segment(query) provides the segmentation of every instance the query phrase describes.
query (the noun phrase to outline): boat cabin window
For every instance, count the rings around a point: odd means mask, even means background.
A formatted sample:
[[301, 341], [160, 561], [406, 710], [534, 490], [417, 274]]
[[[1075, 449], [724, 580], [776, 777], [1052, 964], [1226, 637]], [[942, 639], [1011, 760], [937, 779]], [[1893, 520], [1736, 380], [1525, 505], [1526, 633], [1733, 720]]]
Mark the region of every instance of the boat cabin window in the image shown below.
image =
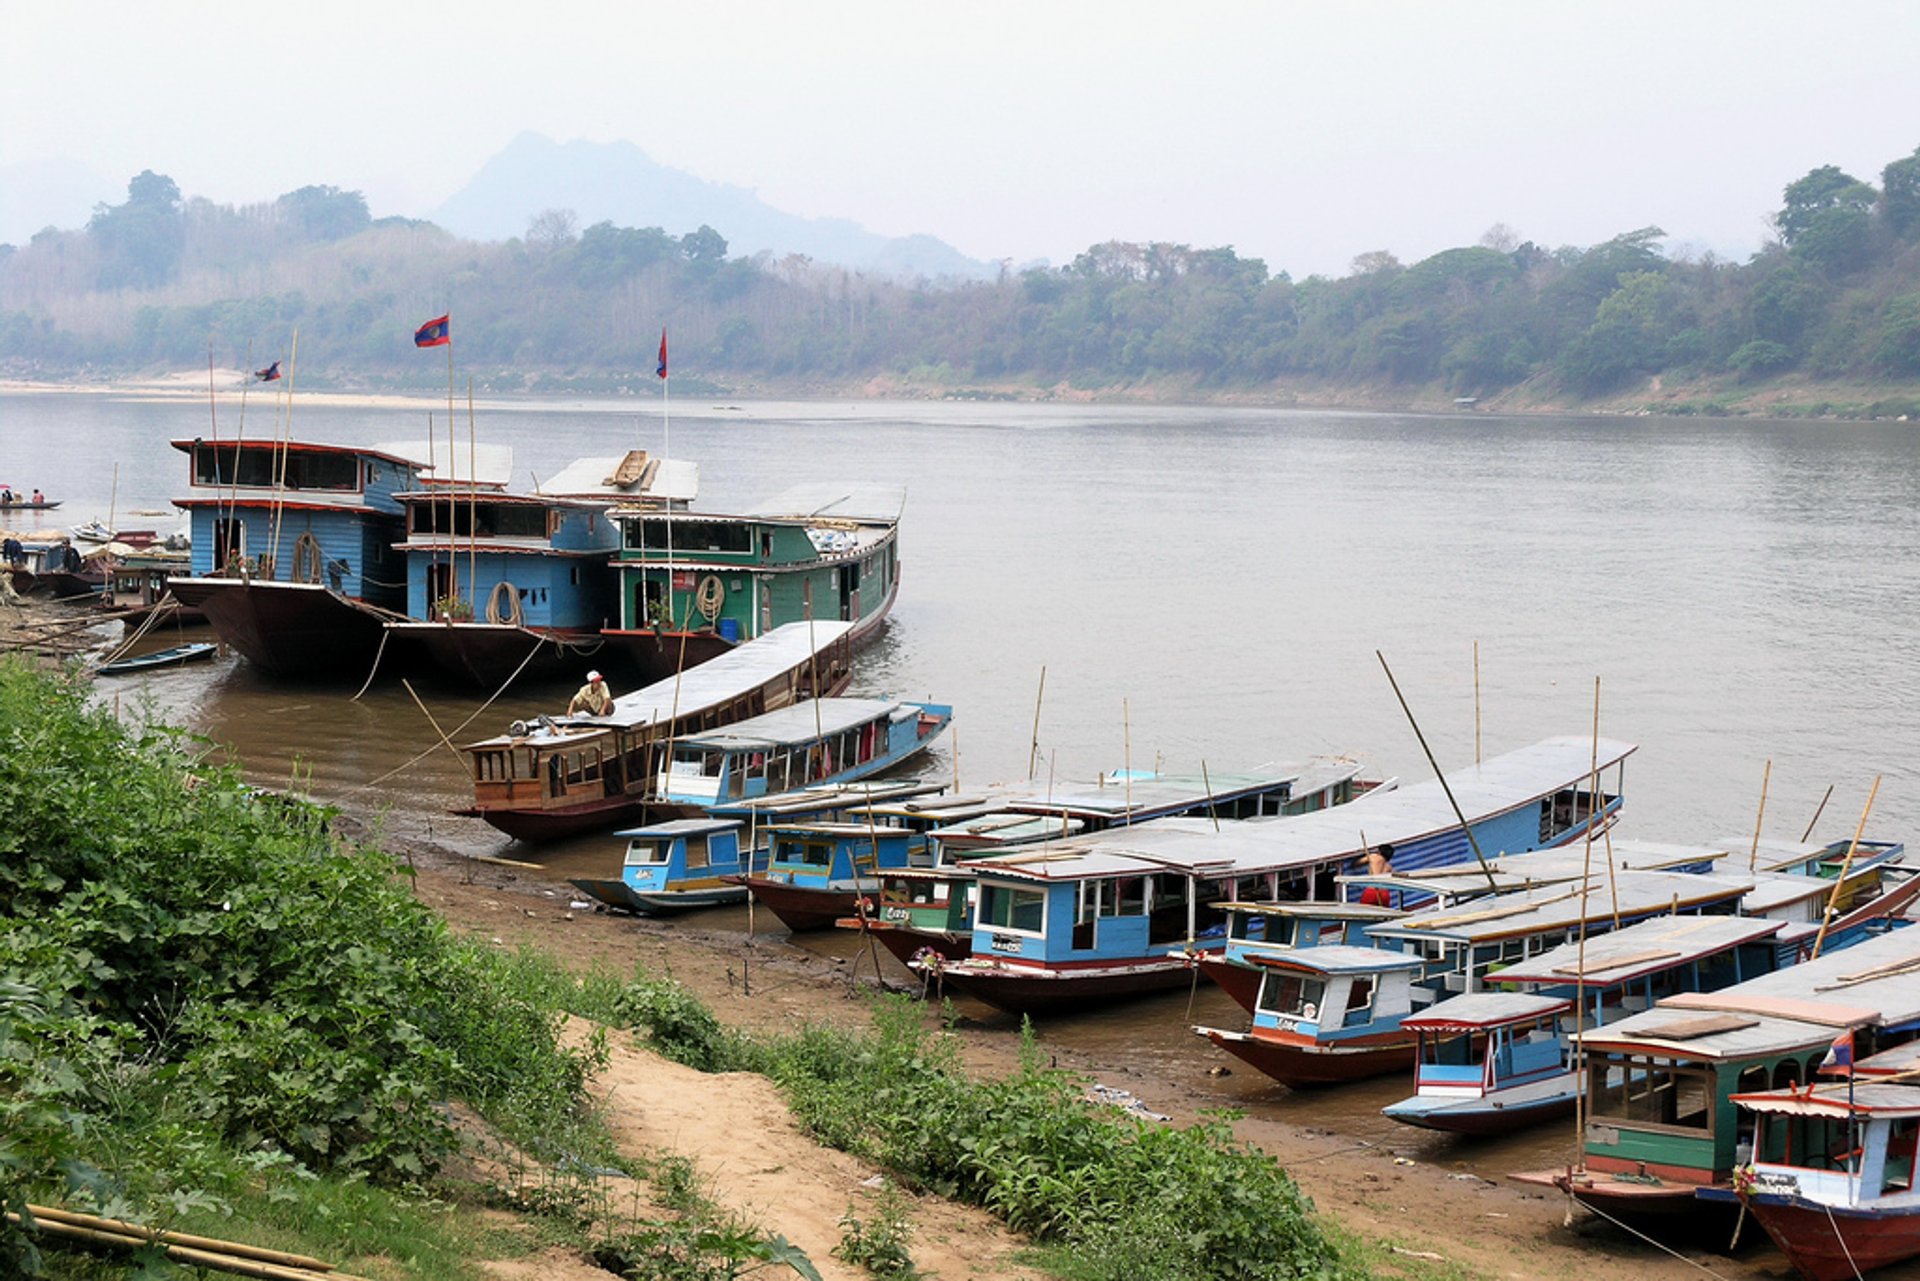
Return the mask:
[[708, 838], [702, 834], [687, 837], [685, 863], [689, 870], [705, 868], [710, 864]]
[[667, 842], [658, 840], [637, 838], [630, 841], [625, 859], [625, 866], [659, 865], [668, 863]]
[[988, 882], [980, 886], [979, 922], [983, 925], [1041, 933], [1044, 923], [1044, 892], [1037, 890], [1020, 888]]
[[1245, 911], [1229, 913], [1228, 937], [1232, 939], [1264, 941], [1281, 946], [1293, 946], [1296, 922], [1293, 918]]
[[633, 550], [666, 551], [670, 546], [678, 553], [751, 553], [754, 545], [751, 527], [742, 522], [646, 519], [625, 522], [624, 548]]
[[1421, 1063], [1431, 1066], [1469, 1066], [1481, 1064], [1485, 1058], [1487, 1034], [1483, 1032], [1454, 1033], [1433, 1031], [1422, 1031], [1419, 1039]]
[[694, 748], [675, 748], [671, 771], [675, 775], [692, 776], [719, 777], [727, 753]]
[[1713, 1129], [1713, 1076], [1708, 1069], [1674, 1064], [1644, 1056], [1625, 1056], [1595, 1061], [1590, 1067], [1589, 1095], [1592, 1101], [1592, 1119], [1637, 1128], [1670, 1128], [1711, 1133]]
[[474, 751], [473, 756], [474, 779], [478, 782], [509, 781], [513, 777], [512, 764], [513, 753], [509, 750]]
[[[259, 446], [214, 445], [199, 443], [193, 449], [193, 479], [197, 485], [233, 485], [271, 489], [276, 485], [276, 474], [284, 475], [285, 488], [297, 490], [329, 490], [353, 492], [360, 488], [360, 472], [357, 458], [347, 453], [286, 452], [276, 459], [276, 449], [271, 445]], [[284, 474], [276, 464], [284, 465]]]
[[1317, 1021], [1327, 985], [1323, 979], [1300, 974], [1271, 971], [1264, 975], [1256, 1000], [1258, 1012], [1285, 1016], [1306, 1021]]
[[774, 862], [823, 869], [830, 867], [833, 859], [834, 843], [828, 840], [787, 838], [779, 841]]
[[1351, 979], [1347, 996], [1344, 1023], [1348, 1026], [1361, 1026], [1372, 1020], [1376, 979], [1371, 975], [1356, 975]]

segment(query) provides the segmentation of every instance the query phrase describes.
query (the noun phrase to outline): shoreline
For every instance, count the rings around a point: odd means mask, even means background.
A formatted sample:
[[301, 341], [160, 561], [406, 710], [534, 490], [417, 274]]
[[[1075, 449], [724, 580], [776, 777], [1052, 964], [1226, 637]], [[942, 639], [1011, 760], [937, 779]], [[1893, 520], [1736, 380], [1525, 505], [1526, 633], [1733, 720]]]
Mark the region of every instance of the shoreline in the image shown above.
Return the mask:
[[[1469, 1275], [1547, 1281], [1583, 1274], [1598, 1260], [1658, 1281], [1699, 1275], [1701, 1260], [1725, 1278], [1776, 1277], [1782, 1260], [1762, 1236], [1731, 1255], [1688, 1248], [1681, 1255], [1662, 1253], [1580, 1211], [1566, 1227], [1564, 1202], [1555, 1196], [1467, 1171], [1462, 1161], [1412, 1160], [1379, 1143], [1300, 1119], [1279, 1117], [1222, 1091], [1180, 1079], [1152, 1059], [1072, 1048], [1044, 1039], [1040, 1042], [1054, 1063], [1091, 1081], [1121, 1085], [1147, 1108], [1187, 1125], [1222, 1107], [1241, 1113], [1234, 1133], [1277, 1158], [1327, 1218], [1383, 1254], [1442, 1259]], [[414, 882], [416, 894], [455, 929], [509, 948], [534, 947], [573, 969], [602, 965], [627, 973], [637, 964], [676, 979], [727, 1024], [749, 1030], [788, 1029], [803, 1021], [847, 1025], [867, 1018], [859, 993], [875, 982], [864, 961], [826, 957], [793, 944], [783, 933], [744, 934], [701, 927], [698, 913], [664, 920], [572, 908], [576, 891], [536, 866], [481, 862], [445, 840], [388, 839], [383, 842]], [[1020, 1055], [1020, 1025], [1007, 1019], [975, 1019], [962, 1013], [952, 1024], [970, 1071], [993, 1073], [1011, 1069]], [[348, 840], [379, 832], [378, 816], [348, 808], [335, 823]], [[728, 1081], [718, 1076], [685, 1080], [685, 1088], [707, 1090], [718, 1114]], [[683, 1155], [699, 1156], [699, 1137], [682, 1136]]]
[[[1706, 417], [1731, 419], [1920, 422], [1920, 383], [1821, 382], [1793, 377], [1749, 385], [1720, 378], [1670, 385], [1656, 375], [1637, 388], [1590, 400], [1573, 400], [1534, 380], [1464, 404], [1442, 388], [1303, 382], [1211, 391], [1181, 381], [1087, 389], [1062, 381], [1046, 386], [1022, 383], [939, 385], [882, 375], [831, 383], [696, 384], [689, 396], [757, 401], [898, 401], [978, 404], [1180, 405], [1472, 416]], [[177, 371], [85, 383], [0, 377], [0, 395], [102, 395], [159, 402], [201, 400], [209, 394], [208, 375], [200, 371]], [[433, 407], [445, 403], [436, 390], [340, 388], [301, 389], [300, 400], [320, 406], [374, 408]], [[582, 386], [540, 390], [482, 387], [481, 394], [491, 402], [585, 398], [619, 399], [630, 391]], [[250, 389], [272, 397], [274, 389], [252, 381], [244, 370], [214, 370], [212, 392], [221, 399], [238, 398]]]

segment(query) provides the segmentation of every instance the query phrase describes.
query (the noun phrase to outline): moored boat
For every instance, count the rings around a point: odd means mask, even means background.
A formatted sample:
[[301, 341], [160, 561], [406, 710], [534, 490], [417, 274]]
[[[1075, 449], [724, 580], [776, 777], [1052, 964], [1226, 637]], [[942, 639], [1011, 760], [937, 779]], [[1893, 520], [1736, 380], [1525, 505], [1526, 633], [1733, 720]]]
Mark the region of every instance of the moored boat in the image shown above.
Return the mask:
[[736, 877], [757, 902], [772, 911], [793, 933], [826, 928], [847, 913], [865, 911], [877, 892], [882, 873], [907, 865], [911, 835], [903, 829], [856, 823], [810, 823], [774, 827], [769, 834], [771, 851], [765, 872]]
[[644, 914], [664, 914], [745, 901], [747, 888], [730, 878], [765, 868], [767, 856], [742, 849], [738, 820], [680, 819], [614, 833], [627, 841], [620, 880], [572, 879], [570, 883], [597, 901], [612, 907]]
[[614, 826], [643, 817], [668, 744], [681, 736], [729, 724], [845, 688], [851, 676], [846, 624], [800, 623], [784, 626], [707, 664], [618, 697], [608, 715], [560, 717], [517, 726], [507, 734], [463, 746], [474, 779], [474, 802], [460, 813], [477, 816], [516, 839], [538, 842]]
[[118, 676], [171, 667], [213, 658], [219, 647], [212, 642], [193, 642], [124, 657], [107, 663], [98, 668], [96, 674], [103, 676]]

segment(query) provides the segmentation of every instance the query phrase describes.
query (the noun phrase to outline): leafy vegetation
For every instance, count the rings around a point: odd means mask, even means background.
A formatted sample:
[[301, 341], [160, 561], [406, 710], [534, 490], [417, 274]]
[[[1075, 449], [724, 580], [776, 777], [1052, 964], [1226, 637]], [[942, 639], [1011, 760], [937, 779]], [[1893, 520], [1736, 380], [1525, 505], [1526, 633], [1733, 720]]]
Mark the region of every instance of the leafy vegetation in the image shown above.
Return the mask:
[[1298, 279], [1227, 249], [1117, 242], [1093, 246], [1065, 266], [1006, 273], [994, 283], [898, 282], [790, 258], [729, 258], [723, 228], [681, 233], [600, 223], [580, 230], [570, 210], [543, 210], [521, 239], [473, 245], [410, 219], [370, 219], [360, 194], [311, 185], [259, 206], [233, 208], [182, 197], [172, 180], [147, 170], [131, 181], [126, 203], [101, 207], [85, 230], [48, 230], [0, 258], [0, 368], [44, 375], [199, 365], [210, 347], [228, 366], [287, 349], [298, 328], [303, 381], [334, 385], [429, 385], [436, 376], [405, 340], [422, 318], [450, 310], [462, 359], [481, 384], [496, 389], [628, 391], [651, 385], [655, 331], [673, 322], [677, 370], [715, 388], [736, 379], [833, 380], [887, 376], [993, 396], [1008, 386], [1112, 388], [1159, 381], [1222, 391], [1281, 382], [1421, 386], [1477, 397], [1526, 383], [1575, 397], [1612, 394], [1648, 378], [1920, 380], [1920, 151], [1884, 166], [1879, 187], [1828, 165], [1784, 186], [1775, 241], [1745, 264], [1664, 255], [1658, 227], [1637, 228], [1593, 247], [1540, 247], [1497, 225], [1481, 241], [1405, 265], [1383, 250], [1358, 255], [1348, 277]]
[[[477, 1195], [550, 1216], [577, 1247], [637, 1230], [614, 1214], [583, 1214], [593, 1171], [628, 1168], [583, 1102], [582, 1082], [602, 1051], [597, 1041], [569, 1050], [557, 1035], [569, 1008], [607, 1018], [626, 986], [602, 974], [578, 980], [533, 954], [509, 955], [459, 939], [414, 898], [388, 855], [335, 841], [320, 808], [255, 792], [192, 753], [195, 743], [164, 727], [129, 730], [87, 701], [83, 683], [1, 657], [0, 664], [0, 930], [0, 1202], [13, 1211], [44, 1201], [216, 1236], [243, 1234], [257, 1243], [336, 1257], [380, 1257], [421, 1277], [464, 1278], [476, 1253], [514, 1250], [432, 1199], [465, 1193], [437, 1172], [474, 1128], [455, 1105], [477, 1111], [485, 1142], [513, 1149], [512, 1195], [482, 1187]], [[705, 1250], [764, 1263], [791, 1255], [791, 1247], [708, 1210], [685, 1210], [654, 1226], [701, 1259]], [[0, 1276], [93, 1275], [40, 1257], [33, 1234], [0, 1219]]]
[[[1352, 1274], [1319, 1226], [1309, 1202], [1272, 1158], [1234, 1139], [1226, 1116], [1183, 1128], [1160, 1125], [1085, 1101], [1083, 1081], [1043, 1065], [1028, 1031], [1020, 1069], [1002, 1080], [974, 1080], [961, 1069], [953, 1039], [926, 1033], [920, 1003], [892, 996], [876, 1003], [871, 1033], [812, 1026], [789, 1036], [733, 1044], [727, 1062], [765, 1072], [780, 1084], [796, 1115], [818, 1139], [881, 1165], [912, 1186], [979, 1204], [1044, 1243], [1047, 1270], [1073, 1281], [1132, 1281], [1343, 1277]], [[696, 1066], [711, 1061], [712, 1042], [680, 1002], [661, 1000], [655, 980], [652, 994], [629, 1005], [657, 1050]], [[889, 1228], [858, 1224], [858, 1251], [904, 1259], [904, 1242]]]

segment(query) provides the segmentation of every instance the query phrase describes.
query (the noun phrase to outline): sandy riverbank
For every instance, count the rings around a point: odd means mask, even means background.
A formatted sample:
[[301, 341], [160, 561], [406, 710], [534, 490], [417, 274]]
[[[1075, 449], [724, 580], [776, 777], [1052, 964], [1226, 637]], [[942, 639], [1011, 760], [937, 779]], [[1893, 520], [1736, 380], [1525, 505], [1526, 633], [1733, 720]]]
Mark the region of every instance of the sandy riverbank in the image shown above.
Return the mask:
[[[698, 916], [662, 922], [569, 908], [574, 891], [533, 869], [478, 862], [442, 845], [416, 844], [405, 850], [417, 872], [417, 893], [455, 927], [511, 947], [533, 946], [574, 967], [604, 966], [670, 972], [732, 1026], [788, 1029], [801, 1021], [858, 1022], [866, 1017], [846, 962], [820, 956], [764, 932], [753, 940], [703, 927]], [[1536, 1279], [1590, 1277], [1596, 1268], [1661, 1280], [1702, 1275], [1698, 1264], [1653, 1250], [1582, 1214], [1567, 1228], [1563, 1201], [1437, 1163], [1412, 1161], [1327, 1128], [1286, 1122], [1255, 1113], [1236, 1123], [1237, 1133], [1277, 1156], [1324, 1211], [1355, 1234], [1395, 1248], [1443, 1257], [1471, 1276]], [[741, 1117], [736, 1091], [761, 1085], [673, 1070], [669, 1084], [675, 1099], [664, 1125], [648, 1089], [619, 1086], [608, 1094], [609, 1121], [616, 1128], [645, 1125], [651, 1141], [688, 1156], [726, 1187], [749, 1161], [732, 1133]], [[801, 1239], [831, 1207], [828, 1224], [846, 1209], [847, 1157], [804, 1142], [784, 1146], [779, 1157], [785, 1188], [818, 1185], [832, 1206], [789, 1207], [782, 1200], [755, 1211], [764, 1227]], [[1131, 1092], [1148, 1108], [1184, 1123], [1217, 1104], [1191, 1083], [1118, 1058], [1061, 1051], [1058, 1065]], [[945, 1278], [1017, 1275], [982, 1254], [981, 1218], [967, 1208], [920, 1197], [913, 1213], [923, 1235], [957, 1241], [958, 1268], [934, 1267]], [[969, 1065], [985, 1073], [1010, 1069], [1018, 1052], [1018, 1029], [961, 1020], [958, 1030]], [[1722, 1277], [1773, 1278], [1791, 1275], [1783, 1259], [1762, 1241], [1732, 1258], [1695, 1249], [1686, 1253]], [[645, 1067], [657, 1086], [668, 1068]], [[743, 966], [751, 967], [751, 995], [742, 982]]]

